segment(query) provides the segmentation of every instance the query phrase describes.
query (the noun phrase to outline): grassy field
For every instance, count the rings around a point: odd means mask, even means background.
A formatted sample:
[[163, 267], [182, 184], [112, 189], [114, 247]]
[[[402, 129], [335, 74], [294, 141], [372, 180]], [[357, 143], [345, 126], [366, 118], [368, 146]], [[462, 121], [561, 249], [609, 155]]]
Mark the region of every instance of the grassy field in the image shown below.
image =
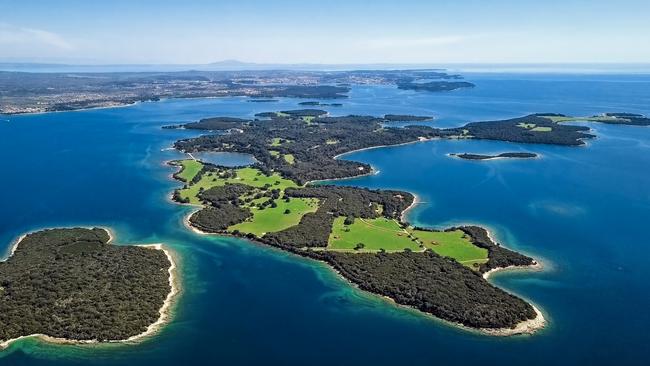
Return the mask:
[[[250, 220], [227, 228], [229, 231], [238, 230], [243, 233], [251, 233], [259, 237], [263, 236], [264, 233], [275, 232], [297, 225], [306, 213], [315, 212], [318, 207], [318, 200], [310, 198], [305, 199], [299, 198], [292, 198], [289, 203], [281, 199], [276, 200], [277, 207], [274, 208], [268, 207], [263, 210], [256, 208], [251, 208], [254, 217]], [[286, 209], [290, 210], [290, 213], [285, 214]]]
[[388, 251], [401, 251], [408, 248], [414, 251], [422, 250], [417, 243], [412, 241], [407, 232], [398, 225], [397, 221], [384, 218], [372, 219], [363, 219], [357, 218], [352, 225], [348, 226], [344, 225], [345, 217], [339, 217], [335, 219], [328, 243], [328, 250], [354, 250], [358, 243], [364, 243], [363, 249], [358, 251], [377, 251], [381, 249]]
[[295, 159], [294, 155], [290, 154], [284, 154], [283, 157], [286, 162], [292, 165], [295, 164]]
[[271, 141], [270, 146], [275, 147], [281, 146], [282, 145], [281, 138], [273, 138]]
[[550, 127], [539, 126], [539, 128], [536, 124], [530, 123], [518, 123], [517, 126], [523, 128], [533, 131], [538, 132], [548, 132], [552, 131], [552, 128]]
[[297, 187], [297, 184], [292, 181], [283, 178], [277, 173], [270, 176], [263, 175], [259, 170], [252, 168], [242, 168], [236, 170], [237, 177], [233, 178], [224, 179], [217, 177], [216, 173], [205, 173], [196, 184], [191, 185], [187, 188], [179, 190], [181, 198], [189, 198], [191, 204], [201, 204], [197, 196], [202, 187], [205, 190], [215, 186], [223, 186], [226, 182], [233, 183], [237, 183], [249, 185], [255, 187], [262, 187], [268, 183], [275, 189], [285, 190], [288, 187]]
[[274, 157], [278, 157], [280, 154], [280, 152], [276, 150], [269, 150], [269, 154]]
[[194, 176], [203, 168], [203, 164], [198, 161], [190, 159], [179, 161], [182, 167], [182, 171], [176, 175], [187, 182], [190, 182]]
[[481, 264], [487, 262], [488, 256], [487, 249], [481, 248], [476, 246], [466, 237], [465, 233], [460, 230], [445, 232], [432, 232], [428, 231], [412, 230], [411, 234], [417, 238], [426, 248], [431, 249], [439, 255], [444, 256], [451, 257], [463, 264], [471, 266], [475, 263]]

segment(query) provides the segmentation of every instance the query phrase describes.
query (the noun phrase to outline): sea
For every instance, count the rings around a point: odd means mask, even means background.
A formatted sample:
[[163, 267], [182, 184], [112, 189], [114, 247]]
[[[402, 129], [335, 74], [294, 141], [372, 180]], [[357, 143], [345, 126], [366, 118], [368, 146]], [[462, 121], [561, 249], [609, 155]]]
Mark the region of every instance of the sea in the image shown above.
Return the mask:
[[[201, 132], [160, 128], [214, 116], [252, 117], [257, 112], [300, 108], [298, 99], [280, 98], [276, 103], [249, 103], [246, 98], [172, 99], [115, 108], [0, 117], [0, 209], [0, 256], [8, 255], [11, 243], [23, 233], [50, 227], [99, 226], [113, 228], [117, 244], [164, 243], [178, 254], [182, 288], [170, 323], [154, 336], [138, 344], [56, 345], [29, 338], [14, 343], [0, 354], [0, 365], [507, 365], [647, 365], [650, 354], [650, 215], [650, 128], [586, 123], [597, 137], [582, 147], [571, 147], [472, 140], [440, 140], [367, 150], [345, 155], [344, 159], [370, 163], [379, 174], [329, 184], [406, 190], [419, 195], [421, 202], [406, 217], [416, 225], [440, 228], [469, 223], [487, 226], [502, 245], [535, 257], [545, 266], [542, 271], [499, 272], [489, 281], [537, 305], [549, 322], [546, 328], [530, 336], [495, 337], [468, 331], [404, 308], [350, 286], [325, 265], [241, 239], [198, 235], [184, 228], [183, 219], [193, 208], [173, 204], [169, 195], [180, 184], [171, 179], [174, 169], [164, 162], [186, 156], [169, 148], [176, 139], [197, 136]], [[431, 126], [452, 127], [475, 121], [503, 119], [544, 111], [585, 117], [606, 112], [650, 113], [650, 75], [515, 73], [467, 73], [465, 77], [477, 87], [445, 93], [403, 91], [391, 86], [355, 86], [341, 107], [322, 107], [334, 115], [396, 113], [434, 116]], [[497, 153], [515, 151], [534, 152], [540, 158], [468, 161], [447, 156], [451, 153]], [[204, 157], [214, 162], [235, 165], [252, 161], [250, 157], [224, 154]]]

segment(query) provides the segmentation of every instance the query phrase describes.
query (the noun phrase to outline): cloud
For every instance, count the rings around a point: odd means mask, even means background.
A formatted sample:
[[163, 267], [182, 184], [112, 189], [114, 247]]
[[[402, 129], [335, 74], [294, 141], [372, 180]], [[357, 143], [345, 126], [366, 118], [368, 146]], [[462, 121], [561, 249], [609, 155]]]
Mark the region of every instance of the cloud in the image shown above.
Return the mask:
[[417, 38], [384, 38], [374, 39], [364, 42], [368, 47], [377, 49], [386, 48], [398, 48], [396, 47], [404, 48], [415, 47], [436, 46], [449, 45], [461, 43], [471, 38], [475, 38], [477, 36], [457, 35], [448, 35], [444, 36], [437, 36]]
[[24, 46], [28, 45], [33, 46], [48, 46], [63, 50], [70, 50], [74, 49], [74, 46], [58, 34], [44, 30], [24, 27], [19, 27], [4, 23], [0, 23], [0, 45], [6, 46], [9, 45], [19, 45]]

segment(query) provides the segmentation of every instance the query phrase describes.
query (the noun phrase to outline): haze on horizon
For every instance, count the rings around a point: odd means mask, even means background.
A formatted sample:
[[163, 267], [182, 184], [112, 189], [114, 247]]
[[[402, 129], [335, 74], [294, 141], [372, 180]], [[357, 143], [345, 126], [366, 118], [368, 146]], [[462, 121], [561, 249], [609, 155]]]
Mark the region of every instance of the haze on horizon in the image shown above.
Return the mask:
[[240, 0], [236, 2], [191, 0], [182, 2], [162, 0], [131, 1], [119, 0], [103, 3], [84, 1], [36, 1], [23, 2], [0, 0], [0, 62], [42, 62], [104, 64], [201, 64], [230, 59], [261, 63], [369, 64], [374, 63], [650, 63], [650, 25], [646, 18], [650, 11], [648, 0], [624, 0], [616, 2], [600, 0], [549, 0], [544, 2], [527, 0], [498, 0], [490, 1], [460, 0], [452, 2], [407, 0], [366, 2], [349, 0], [333, 0], [325, 2], [287, 0], [263, 1]]

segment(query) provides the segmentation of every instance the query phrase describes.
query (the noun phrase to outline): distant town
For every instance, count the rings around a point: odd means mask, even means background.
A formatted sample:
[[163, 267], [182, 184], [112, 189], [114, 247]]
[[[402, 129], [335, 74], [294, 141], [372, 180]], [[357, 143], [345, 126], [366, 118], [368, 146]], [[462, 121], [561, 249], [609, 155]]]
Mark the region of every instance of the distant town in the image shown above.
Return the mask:
[[11, 114], [36, 113], [120, 106], [145, 101], [157, 101], [164, 98], [188, 98], [242, 96], [256, 98], [293, 97], [302, 98], [346, 98], [350, 85], [394, 85], [399, 88], [425, 92], [450, 91], [461, 88], [474, 87], [472, 83], [455, 80], [462, 77], [436, 70], [306, 71], [261, 71], [252, 71], [121, 72], [115, 73], [46, 73], [0, 72], [0, 113]]

